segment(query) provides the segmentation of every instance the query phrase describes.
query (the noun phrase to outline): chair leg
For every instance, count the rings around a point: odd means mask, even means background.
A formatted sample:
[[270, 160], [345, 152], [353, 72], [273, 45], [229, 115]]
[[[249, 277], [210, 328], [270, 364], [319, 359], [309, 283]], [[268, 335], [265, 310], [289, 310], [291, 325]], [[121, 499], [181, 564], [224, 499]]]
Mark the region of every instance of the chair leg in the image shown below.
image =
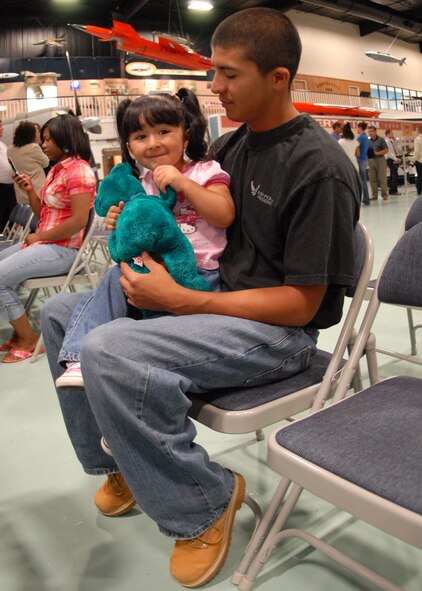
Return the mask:
[[[360, 363], [358, 363], [353, 377], [352, 384], [353, 391], [356, 392], [362, 390], [362, 379], [361, 374]], [[351, 337], [347, 347], [349, 356], [355, 343], [357, 334], [354, 328]]]
[[244, 552], [242, 560], [232, 576], [231, 581], [233, 585], [239, 585], [245, 575], [248, 571], [249, 566], [257, 555], [261, 546], [265, 540], [274, 518], [284, 498], [290, 484], [289, 480], [282, 478], [267, 510], [255, 530]]
[[376, 338], [374, 334], [370, 332], [367, 342], [365, 346], [365, 352], [367, 360], [368, 372], [370, 384], [372, 385], [380, 381], [379, 371], [378, 366], [376, 354]]
[[[258, 575], [263, 566], [268, 560], [276, 544], [275, 540], [277, 535], [282, 529], [284, 525], [294, 508], [303, 490], [304, 489], [295, 483], [286, 498], [283, 505], [268, 534], [265, 538], [259, 550], [251, 562], [245, 573], [239, 582], [239, 587], [240, 591], [251, 591], [256, 581]], [[267, 513], [269, 513], [268, 517], [272, 517], [274, 513], [273, 501], [272, 500], [270, 506], [263, 518], [262, 523], [266, 518]], [[279, 492], [277, 489], [275, 496], [278, 499], [277, 508], [283, 499], [279, 499]]]
[[259, 429], [255, 432], [256, 436], [256, 440], [258, 441], [262, 441], [265, 440], [265, 435], [263, 429]]
[[416, 330], [414, 324], [413, 317], [413, 313], [411, 308], [406, 309], [407, 313], [408, 323], [409, 332], [411, 347], [411, 355], [415, 356], [417, 355], [416, 334]]
[[39, 354], [43, 344], [43, 337], [41, 332], [37, 344], [32, 355], [30, 359], [30, 363], [34, 363], [36, 360]]

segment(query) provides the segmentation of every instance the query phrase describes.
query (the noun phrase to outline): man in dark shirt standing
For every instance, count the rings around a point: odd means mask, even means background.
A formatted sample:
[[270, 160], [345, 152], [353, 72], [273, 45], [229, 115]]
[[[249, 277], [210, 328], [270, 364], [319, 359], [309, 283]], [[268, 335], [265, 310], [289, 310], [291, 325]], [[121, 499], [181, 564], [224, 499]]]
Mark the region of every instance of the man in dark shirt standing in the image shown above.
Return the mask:
[[369, 144], [373, 151], [373, 157], [369, 159], [369, 179], [372, 193], [371, 200], [378, 200], [378, 186], [380, 186], [383, 200], [388, 200], [387, 187], [387, 165], [385, 156], [388, 152], [388, 147], [383, 137], [377, 135], [377, 130], [375, 126], [369, 126], [368, 130], [370, 138]]

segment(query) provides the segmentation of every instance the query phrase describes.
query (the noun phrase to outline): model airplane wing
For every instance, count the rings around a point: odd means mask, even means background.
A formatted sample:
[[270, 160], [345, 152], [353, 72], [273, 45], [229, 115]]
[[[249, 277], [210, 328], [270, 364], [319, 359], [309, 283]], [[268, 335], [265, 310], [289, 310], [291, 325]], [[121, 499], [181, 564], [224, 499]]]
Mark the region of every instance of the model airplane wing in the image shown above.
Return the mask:
[[130, 24], [114, 17], [112, 29], [103, 28], [92, 25], [87, 25], [69, 24], [73, 27], [95, 36], [102, 41], [113, 41], [118, 49], [126, 52], [190, 69], [210, 70], [211, 66], [211, 61], [208, 57], [202, 56], [173, 39], [168, 36], [160, 35], [157, 41], [152, 41], [139, 35]]

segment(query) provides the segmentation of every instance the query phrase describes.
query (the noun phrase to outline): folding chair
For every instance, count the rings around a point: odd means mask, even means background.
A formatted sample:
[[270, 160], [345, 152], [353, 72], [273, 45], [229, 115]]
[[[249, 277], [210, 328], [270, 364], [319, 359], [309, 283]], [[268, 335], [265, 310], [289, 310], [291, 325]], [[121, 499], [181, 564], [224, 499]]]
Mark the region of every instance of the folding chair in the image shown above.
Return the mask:
[[422, 379], [407, 377], [388, 378], [345, 398], [381, 301], [422, 309], [422, 222], [406, 232], [400, 239], [387, 259], [378, 279], [349, 358], [343, 370], [331, 405], [275, 432], [269, 438], [268, 465], [282, 475], [282, 479], [233, 579], [241, 591], [251, 591], [260, 570], [275, 547], [291, 536], [301, 539], [334, 560], [385, 591], [399, 591], [399, 586], [331, 546], [326, 541], [301, 529], [285, 527], [286, 522], [293, 511], [304, 489], [320, 497], [339, 508], [408, 543], [422, 549], [422, 472], [420, 466], [422, 451]]
[[[405, 307], [407, 316], [407, 320], [411, 349], [410, 354], [407, 354], [383, 347], [377, 346], [376, 352], [389, 356], [408, 361], [422, 366], [422, 358], [418, 356], [417, 348], [416, 333], [417, 330], [422, 327], [422, 324], [415, 324], [413, 314], [413, 309], [410, 307]], [[403, 227], [399, 236], [401, 236], [415, 225], [422, 221], [422, 196], [415, 200], [409, 210]], [[376, 280], [371, 280], [368, 285], [368, 300], [374, 288]]]
[[8, 239], [10, 233], [18, 210], [19, 209], [19, 205], [15, 205], [9, 215], [9, 218], [6, 223], [0, 234], [0, 241], [3, 240]]
[[2, 237], [0, 237], [0, 251], [16, 243], [24, 240], [26, 236], [31, 230], [31, 224], [35, 217], [32, 208], [27, 204], [23, 204], [21, 205], [17, 205], [12, 211], [8, 224], [6, 224]]
[[[25, 312], [29, 314], [41, 289], [45, 290], [49, 295], [51, 289], [56, 292], [75, 291], [76, 286], [89, 287], [87, 288], [94, 289], [103, 275], [107, 270], [111, 263], [111, 259], [109, 253], [104, 250], [103, 239], [103, 233], [97, 232], [102, 226], [103, 219], [95, 215], [94, 210], [90, 211], [90, 219], [86, 229], [83, 243], [67, 275], [37, 277], [28, 279], [21, 284], [22, 288], [30, 291], [25, 303]], [[42, 334], [39, 339], [33, 355], [31, 357], [31, 362], [35, 362], [42, 345]], [[100, 245], [102, 257], [97, 256], [97, 247]]]
[[[258, 440], [263, 438], [262, 428], [288, 418], [312, 407], [314, 398], [322, 383], [324, 384], [324, 397], [330, 396], [335, 388], [345, 352], [351, 340], [355, 323], [364, 298], [373, 263], [373, 246], [371, 237], [363, 224], [359, 221], [354, 236], [355, 264], [355, 285], [347, 290], [347, 295], [352, 298], [349, 309], [343, 321], [341, 330], [333, 354], [318, 350], [309, 367], [301, 373], [281, 381], [260, 386], [239, 388], [229, 388], [202, 394], [188, 394], [192, 404], [188, 414], [192, 418], [218, 432], [233, 434], [256, 432]], [[368, 345], [368, 356], [375, 355]]]

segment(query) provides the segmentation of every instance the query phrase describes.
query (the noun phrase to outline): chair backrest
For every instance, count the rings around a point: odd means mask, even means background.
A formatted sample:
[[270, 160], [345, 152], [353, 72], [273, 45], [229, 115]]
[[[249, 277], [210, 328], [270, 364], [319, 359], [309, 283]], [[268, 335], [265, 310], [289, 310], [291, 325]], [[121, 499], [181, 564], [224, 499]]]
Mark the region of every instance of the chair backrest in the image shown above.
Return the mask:
[[422, 307], [422, 221], [406, 231], [393, 248], [383, 268], [378, 284], [378, 299], [382, 302], [400, 305], [415, 308]]
[[10, 226], [6, 230], [7, 234], [3, 238], [2, 243], [4, 247], [7, 241], [9, 245], [25, 240], [24, 239], [30, 230], [30, 225], [34, 215], [32, 208], [29, 204], [19, 204], [14, 208], [10, 220]]
[[379, 308], [381, 301], [403, 306], [422, 309], [422, 222], [412, 227], [401, 236], [385, 260], [376, 281], [369, 303], [357, 334], [356, 340], [349, 357], [349, 361], [344, 368], [332, 402], [342, 399], [346, 394], [356, 367], [366, 347], [372, 326]]
[[[348, 289], [349, 295], [351, 295], [352, 299], [349, 309], [342, 323], [342, 328], [334, 351], [320, 387], [317, 395], [312, 406], [311, 412], [323, 407], [327, 399], [332, 393], [333, 368], [339, 368], [344, 355], [349, 343], [356, 324], [358, 315], [361, 309], [367, 289], [367, 285], [372, 271], [374, 256], [374, 250], [372, 238], [363, 223], [359, 220], [354, 233], [355, 279], [355, 284]], [[350, 386], [354, 373], [353, 371], [348, 386]]]
[[405, 232], [411, 228], [418, 223], [422, 222], [422, 196], [419, 196], [413, 203], [408, 212], [405, 222], [404, 226]]
[[7, 221], [5, 225], [2, 229], [1, 235], [7, 238], [12, 228], [16, 218], [20, 206], [18, 204], [13, 207], [13, 208], [9, 215], [9, 219]]
[[354, 257], [354, 283], [346, 289], [346, 295], [352, 298], [358, 285], [360, 279], [362, 275], [363, 269], [366, 259], [367, 248], [366, 241], [365, 231], [362, 223], [358, 223], [355, 229], [353, 237]]

